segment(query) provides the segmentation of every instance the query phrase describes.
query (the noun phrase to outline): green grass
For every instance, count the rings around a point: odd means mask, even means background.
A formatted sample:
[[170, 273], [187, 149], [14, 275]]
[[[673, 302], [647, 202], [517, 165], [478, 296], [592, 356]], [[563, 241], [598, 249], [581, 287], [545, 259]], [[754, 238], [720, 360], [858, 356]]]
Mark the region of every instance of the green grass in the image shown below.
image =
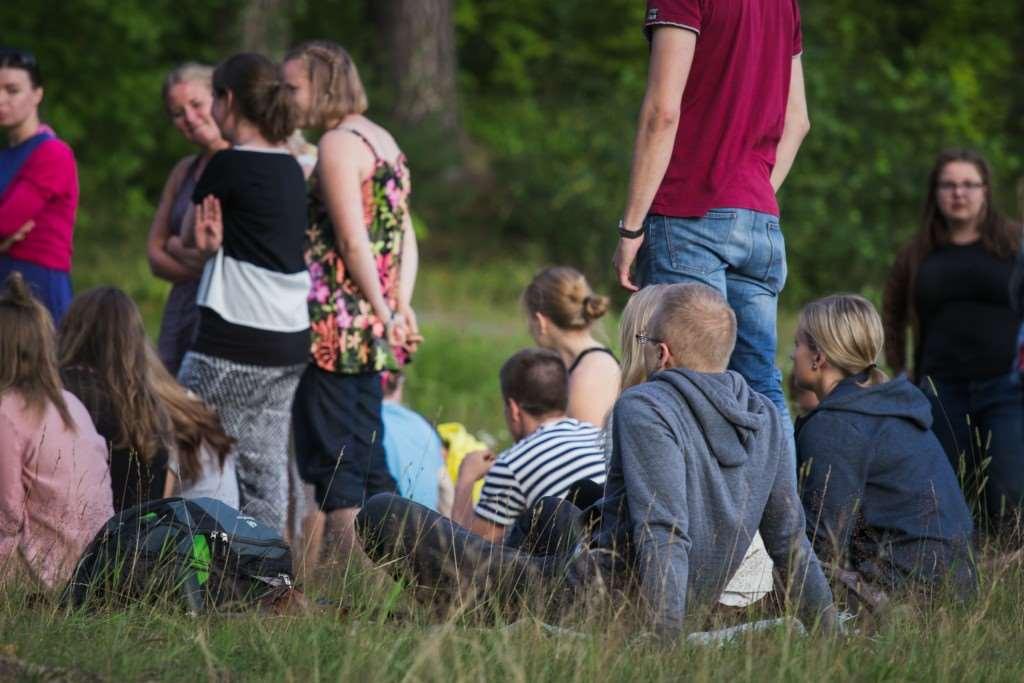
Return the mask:
[[[17, 590], [0, 591], [0, 680], [48, 680], [46, 672], [23, 669], [27, 665], [66, 668], [72, 680], [80, 676], [111, 680], [274, 680], [471, 681], [488, 680], [582, 682], [624, 680], [837, 680], [1020, 681], [1024, 675], [1024, 573], [1019, 563], [983, 575], [981, 599], [967, 608], [942, 605], [930, 610], [898, 609], [880, 623], [877, 632], [835, 640], [817, 636], [801, 637], [785, 630], [749, 635], [724, 648], [678, 645], [664, 649], [634, 638], [637, 626], [627, 617], [592, 616], [567, 625], [583, 637], [553, 636], [529, 618], [510, 630], [501, 624], [487, 627], [461, 617], [438, 620], [420, 608], [402, 609], [402, 621], [387, 616], [396, 592], [392, 586], [313, 581], [305, 587], [311, 598], [326, 598], [326, 604], [303, 616], [189, 616], [148, 607], [68, 614], [49, 604], [31, 603]], [[530, 342], [517, 296], [538, 264], [503, 263], [424, 267], [416, 299], [426, 341], [409, 371], [408, 398], [413, 406], [433, 421], [457, 420], [506, 444], [496, 370], [508, 355]], [[76, 290], [103, 283], [119, 285], [138, 299], [150, 331], [156, 331], [166, 286], [148, 277], [141, 239], [108, 252], [86, 246], [77, 254]], [[786, 313], [780, 322], [780, 360], [786, 369], [794, 316]], [[613, 340], [614, 317], [608, 321], [606, 336]]]
[[[636, 637], [636, 627], [628, 617], [610, 619], [607, 614], [568, 624], [579, 636], [550, 634], [538, 621], [527, 616], [511, 628], [502, 623], [486, 626], [457, 617], [435, 621], [423, 610], [406, 611], [400, 621], [389, 618], [379, 606], [389, 600], [390, 588], [348, 590], [345, 610], [335, 600], [305, 616], [230, 615], [194, 617], [142, 607], [120, 611], [66, 613], [52, 606], [27, 606], [23, 597], [10, 592], [0, 595], [0, 673], [6, 660], [84, 672], [109, 680], [275, 680], [471, 681], [488, 680], [581, 682], [631, 680], [810, 680], [1019, 681], [1024, 670], [1019, 659], [1024, 643], [1024, 581], [1018, 564], [1013, 570], [985, 578], [981, 599], [969, 607], [940, 607], [926, 611], [898, 608], [874, 633], [831, 639], [817, 635], [803, 636], [784, 629], [742, 637], [725, 647], [660, 646]], [[331, 594], [331, 587], [313, 587], [311, 593]]]

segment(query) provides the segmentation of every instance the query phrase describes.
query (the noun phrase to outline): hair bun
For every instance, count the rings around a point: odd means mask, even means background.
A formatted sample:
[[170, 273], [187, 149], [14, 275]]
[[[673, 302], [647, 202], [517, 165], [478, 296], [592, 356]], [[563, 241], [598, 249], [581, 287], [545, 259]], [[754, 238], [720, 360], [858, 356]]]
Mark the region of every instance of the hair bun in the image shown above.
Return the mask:
[[603, 316], [608, 310], [610, 303], [609, 297], [600, 295], [595, 295], [591, 294], [586, 296], [583, 300], [583, 316], [588, 321], [597, 319]]

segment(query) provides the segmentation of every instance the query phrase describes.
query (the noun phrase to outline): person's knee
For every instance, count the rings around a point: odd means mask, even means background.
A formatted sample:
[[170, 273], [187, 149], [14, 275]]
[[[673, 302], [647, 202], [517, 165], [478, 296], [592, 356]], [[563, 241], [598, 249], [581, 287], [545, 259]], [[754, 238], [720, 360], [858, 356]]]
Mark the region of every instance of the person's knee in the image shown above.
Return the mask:
[[389, 527], [394, 526], [388, 521], [401, 516], [400, 508], [406, 500], [392, 493], [380, 493], [369, 498], [355, 517], [355, 529], [362, 542], [367, 553], [372, 556], [379, 550], [384, 539], [392, 535], [389, 531]]

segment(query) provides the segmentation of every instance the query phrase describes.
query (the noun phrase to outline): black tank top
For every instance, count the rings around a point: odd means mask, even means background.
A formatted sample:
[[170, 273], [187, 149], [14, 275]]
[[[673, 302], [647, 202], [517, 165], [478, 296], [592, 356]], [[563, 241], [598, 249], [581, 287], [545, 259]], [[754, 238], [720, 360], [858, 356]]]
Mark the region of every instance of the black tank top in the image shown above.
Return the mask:
[[581, 352], [572, 363], [568, 369], [568, 374], [572, 374], [574, 370], [578, 367], [583, 358], [589, 354], [596, 352], [602, 352], [608, 354], [618, 365], [618, 360], [612, 351], [606, 347], [591, 347]]

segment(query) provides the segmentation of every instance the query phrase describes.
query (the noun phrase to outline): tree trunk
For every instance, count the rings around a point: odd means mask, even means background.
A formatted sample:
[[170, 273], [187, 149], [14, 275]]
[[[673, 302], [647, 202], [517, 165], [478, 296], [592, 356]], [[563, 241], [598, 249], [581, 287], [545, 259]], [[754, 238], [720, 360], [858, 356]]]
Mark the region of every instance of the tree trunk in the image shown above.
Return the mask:
[[248, 52], [258, 52], [274, 58], [280, 57], [287, 48], [290, 39], [289, 24], [287, 16], [288, 3], [284, 0], [248, 0], [242, 9], [240, 17], [241, 39], [242, 50]]
[[442, 128], [452, 133], [458, 129], [455, 34], [451, 0], [390, 0], [382, 17], [391, 63], [392, 76], [396, 84], [395, 115], [400, 122], [414, 125], [433, 118]]

